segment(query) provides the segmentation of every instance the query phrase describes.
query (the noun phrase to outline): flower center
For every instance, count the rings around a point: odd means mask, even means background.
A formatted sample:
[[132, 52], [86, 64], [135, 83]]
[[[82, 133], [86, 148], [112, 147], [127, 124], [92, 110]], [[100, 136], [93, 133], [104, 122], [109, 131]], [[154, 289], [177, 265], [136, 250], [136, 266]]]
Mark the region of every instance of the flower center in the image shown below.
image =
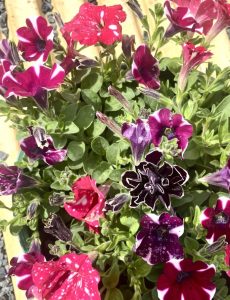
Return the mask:
[[180, 283], [189, 277], [190, 277], [190, 272], [186, 272], [182, 271], [178, 273], [176, 281], [179, 283]]
[[39, 52], [43, 52], [45, 49], [46, 43], [47, 42], [41, 39], [38, 39], [36, 42], [36, 47], [38, 51]]
[[172, 139], [175, 138], [175, 136], [174, 132], [172, 132], [171, 128], [166, 128], [165, 130], [165, 134], [169, 141], [170, 140]]
[[146, 183], [144, 185], [145, 190], [146, 190], [151, 194], [153, 195], [157, 191], [163, 194], [164, 192], [163, 188], [161, 187], [160, 180], [163, 180], [158, 175], [153, 173], [153, 172], [149, 170], [148, 173], [148, 177], [149, 181]]
[[159, 226], [156, 230], [157, 237], [158, 241], [161, 241], [168, 240], [168, 234], [169, 232], [167, 228], [162, 226]]
[[217, 224], [225, 224], [229, 223], [230, 219], [228, 215], [227, 215], [223, 212], [220, 213], [214, 216], [214, 223]]

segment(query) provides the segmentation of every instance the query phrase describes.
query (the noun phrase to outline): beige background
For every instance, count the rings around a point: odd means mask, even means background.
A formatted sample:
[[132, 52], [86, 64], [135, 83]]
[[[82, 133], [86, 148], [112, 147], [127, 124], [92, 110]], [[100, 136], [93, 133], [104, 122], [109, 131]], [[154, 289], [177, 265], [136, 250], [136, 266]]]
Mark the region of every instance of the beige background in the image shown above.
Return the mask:
[[[42, 1], [38, 0], [5, 0], [8, 14], [8, 21], [10, 32], [10, 38], [17, 42], [16, 33], [16, 29], [24, 25], [27, 17], [41, 14], [40, 6]], [[17, 156], [18, 150], [18, 146], [16, 142], [14, 131], [9, 127], [9, 123], [5, 123], [4, 118], [0, 118], [1, 137], [0, 140], [0, 150], [10, 153], [8, 164], [12, 166]], [[127, 14], [127, 19], [123, 26], [123, 33], [132, 34], [136, 34], [136, 42], [137, 44], [141, 43], [141, 27], [139, 22], [125, 2], [125, 0], [121, 1], [111, 0], [99, 0], [99, 4], [104, 4], [108, 5], [117, 4], [123, 4], [125, 10]], [[212, 52], [214, 53], [213, 60], [222, 67], [228, 66], [230, 61], [230, 42], [227, 36], [226, 32], [222, 32], [215, 40]], [[85, 1], [77, 0], [53, 0], [52, 3], [55, 11], [60, 13], [64, 22], [68, 21], [77, 13], [79, 6]], [[9, 259], [21, 253], [21, 249], [17, 237], [11, 237], [7, 231], [4, 235]], [[171, 57], [178, 55], [180, 52], [180, 47], [176, 47], [172, 44], [165, 46], [164, 49], [164, 55]], [[156, 1], [154, 0], [139, 1], [145, 13], [148, 9], [148, 8], [153, 6]], [[22, 300], [26, 299], [23, 292], [16, 289], [16, 294], [17, 300]], [[0, 213], [0, 218], [11, 218], [10, 212], [3, 210]], [[87, 51], [87, 55], [92, 57], [96, 54], [95, 49], [91, 48]], [[10, 205], [11, 201], [10, 197], [4, 197], [4, 200], [7, 205]]]

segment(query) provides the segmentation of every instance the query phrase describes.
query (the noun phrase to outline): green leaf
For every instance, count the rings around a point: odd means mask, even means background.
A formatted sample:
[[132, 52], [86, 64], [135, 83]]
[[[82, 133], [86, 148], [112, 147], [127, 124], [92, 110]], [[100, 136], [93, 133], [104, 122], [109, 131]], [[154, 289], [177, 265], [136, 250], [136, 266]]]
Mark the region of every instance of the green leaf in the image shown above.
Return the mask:
[[134, 262], [134, 267], [135, 269], [134, 273], [136, 277], [146, 277], [150, 272], [152, 268], [152, 266], [145, 262], [143, 259], [139, 258]]
[[106, 272], [103, 276], [102, 278], [102, 282], [104, 286], [108, 289], [115, 288], [117, 285], [119, 281], [120, 273], [119, 266], [116, 260], [112, 265]]
[[3, 209], [12, 210], [6, 206], [1, 200], [0, 202], [0, 209], [5, 208]]
[[97, 154], [101, 155], [105, 155], [106, 151], [106, 149], [107, 149], [109, 145], [108, 141], [104, 138], [100, 136], [99, 136], [95, 138], [94, 138], [91, 143], [92, 150]]
[[95, 169], [92, 174], [92, 176], [96, 181], [98, 184], [102, 184], [103, 183], [108, 179], [112, 169], [111, 168], [110, 164], [104, 161], [102, 161]]
[[121, 103], [119, 102], [118, 101], [115, 97], [110, 97], [106, 99], [105, 104], [105, 112], [112, 111], [117, 111], [121, 109], [123, 107]]
[[95, 110], [101, 111], [102, 110], [102, 106], [101, 99], [98, 95], [98, 94], [94, 92], [95, 91], [88, 89], [86, 89], [81, 91], [82, 97], [83, 99], [86, 103], [91, 105], [94, 106]]
[[68, 150], [67, 155], [72, 161], [75, 161], [80, 160], [83, 156], [85, 152], [85, 144], [86, 143], [82, 142], [73, 141], [69, 143], [67, 150]]
[[92, 72], [82, 80], [81, 85], [81, 89], [89, 89], [96, 93], [101, 89], [103, 82], [103, 77], [99, 74], [95, 72]]
[[194, 239], [191, 238], [187, 236], [184, 239], [184, 243], [187, 251], [190, 255], [192, 252], [190, 251], [195, 251], [199, 249], [200, 245], [199, 246], [199, 242]]
[[199, 207], [199, 206], [196, 205], [195, 208], [194, 216], [193, 221], [193, 225], [196, 227], [200, 225], [200, 219], [201, 211]]
[[5, 231], [7, 227], [8, 223], [8, 221], [6, 220], [0, 220], [0, 231]]
[[133, 210], [129, 210], [122, 214], [122, 215], [120, 219], [121, 224], [129, 228], [129, 232], [133, 235], [136, 233], [140, 225], [139, 222], [139, 216], [137, 212]]
[[120, 147], [119, 143], [115, 143], [111, 145], [107, 148], [106, 153], [106, 157], [109, 163], [113, 164], [117, 164], [118, 161], [120, 157]]
[[104, 131], [106, 129], [106, 125], [102, 123], [101, 123], [97, 118], [87, 130], [87, 135], [94, 137], [100, 136]]
[[90, 152], [87, 156], [87, 157], [83, 162], [83, 166], [86, 173], [92, 175], [92, 173], [100, 163], [102, 160], [101, 156], [98, 155], [93, 152]]
[[67, 137], [63, 135], [57, 134], [52, 134], [52, 137], [54, 142], [54, 146], [58, 149], [62, 148], [66, 145], [67, 141]]
[[86, 105], [82, 107], [81, 107], [77, 114], [75, 121], [75, 123], [79, 128], [84, 130], [88, 128], [92, 123], [95, 117], [95, 110], [93, 106], [91, 105]]
[[226, 97], [219, 103], [219, 104], [216, 108], [215, 112], [215, 116], [218, 117], [221, 113], [222, 117], [221, 120], [225, 120], [230, 117], [230, 95]]
[[70, 122], [74, 121], [76, 114], [78, 106], [76, 103], [72, 103], [74, 104], [70, 104], [66, 106], [64, 106], [60, 114], [63, 114], [64, 116], [64, 121]]
[[122, 174], [127, 170], [125, 169], [114, 169], [110, 174], [109, 178], [114, 181], [119, 182], [121, 179]]
[[18, 234], [21, 230], [23, 226], [27, 223], [26, 219], [27, 218], [20, 215], [16, 215], [18, 216], [16, 217], [10, 221], [10, 225], [9, 230], [10, 228], [10, 233], [17, 236]]
[[67, 134], [74, 134], [79, 132], [79, 129], [77, 125], [73, 122], [69, 123], [71, 124], [66, 125], [64, 133]]
[[124, 300], [123, 294], [122, 293], [119, 289], [115, 288], [111, 289], [107, 289], [106, 294], [104, 300]]

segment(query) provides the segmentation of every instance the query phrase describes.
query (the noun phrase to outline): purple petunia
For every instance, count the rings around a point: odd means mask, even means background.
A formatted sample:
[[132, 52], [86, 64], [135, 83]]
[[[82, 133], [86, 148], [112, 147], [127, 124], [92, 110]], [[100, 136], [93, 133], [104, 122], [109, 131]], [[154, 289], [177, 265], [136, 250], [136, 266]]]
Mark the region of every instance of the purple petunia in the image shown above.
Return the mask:
[[173, 258], [177, 258], [178, 259], [183, 258], [183, 248], [179, 241], [179, 237], [183, 234], [184, 230], [183, 220], [176, 216], [172, 216], [167, 213], [163, 213], [159, 216], [152, 214], [148, 214], [142, 217], [141, 222], [141, 229], [136, 237], [136, 243], [134, 247], [135, 253], [143, 258], [148, 264], [153, 265], [160, 263], [166, 262]]
[[149, 88], [154, 89], [159, 89], [160, 85], [159, 78], [160, 71], [159, 70], [158, 63], [157, 59], [152, 56], [149, 47], [146, 45], [140, 45], [136, 50], [133, 57], [132, 70], [133, 77], [134, 77], [136, 81], [144, 85]]
[[53, 48], [53, 30], [52, 26], [48, 26], [46, 19], [41, 16], [33, 18], [27, 18], [26, 23], [27, 27], [22, 27], [17, 30], [17, 34], [19, 41], [18, 48], [22, 53], [23, 58], [27, 61], [36, 61], [39, 59], [44, 62], [46, 61], [50, 52]]
[[124, 186], [130, 190], [130, 194], [132, 198], [130, 206], [133, 207], [137, 207], [140, 203], [144, 203], [150, 207], [154, 210], [157, 200], [161, 201], [168, 210], [171, 206], [170, 195], [173, 195], [180, 198], [183, 196], [184, 192], [182, 187], [189, 178], [188, 173], [182, 168], [176, 165], [171, 165], [167, 162], [161, 163], [163, 156], [160, 151], [156, 150], [151, 152], [145, 157], [145, 161], [140, 162], [140, 164], [135, 167], [135, 171], [126, 171], [122, 176], [122, 182]]
[[192, 136], [193, 128], [191, 124], [185, 120], [181, 114], [173, 114], [169, 109], [166, 108], [158, 110], [149, 116], [148, 121], [151, 133], [152, 138], [152, 142], [156, 147], [160, 145], [163, 136], [167, 136], [168, 140], [177, 139], [178, 148], [181, 149], [181, 154], [183, 155], [188, 145], [188, 139]]
[[33, 160], [36, 160], [41, 159], [46, 163], [50, 165], [53, 165], [57, 163], [62, 162], [65, 158], [67, 153], [67, 149], [57, 149], [54, 147], [53, 140], [50, 135], [46, 135], [45, 130], [41, 128], [37, 127], [36, 128], [30, 127], [29, 129], [31, 134], [32, 135], [26, 138], [25, 138], [20, 142], [20, 146], [27, 156]]

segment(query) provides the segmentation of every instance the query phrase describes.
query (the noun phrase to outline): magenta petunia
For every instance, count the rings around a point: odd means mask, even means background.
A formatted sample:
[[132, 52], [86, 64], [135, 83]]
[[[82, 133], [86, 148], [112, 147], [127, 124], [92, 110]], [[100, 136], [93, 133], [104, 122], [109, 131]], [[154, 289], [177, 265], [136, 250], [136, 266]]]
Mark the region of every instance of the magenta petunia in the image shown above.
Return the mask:
[[163, 273], [159, 277], [157, 283], [157, 289], [159, 300], [210, 300], [214, 297], [216, 290], [215, 283], [214, 285], [212, 281], [215, 274], [215, 265], [209, 265], [201, 261], [194, 262], [190, 259], [183, 259], [179, 260], [173, 259], [165, 263]]
[[183, 248], [179, 241], [179, 237], [183, 234], [184, 230], [183, 220], [176, 216], [172, 216], [167, 213], [163, 213], [159, 216], [154, 214], [148, 214], [143, 216], [140, 224], [141, 228], [136, 237], [136, 242], [134, 248], [134, 252], [138, 255], [142, 257], [148, 264], [153, 265], [160, 263], [166, 262], [173, 258], [179, 259], [183, 257]]
[[167, 17], [171, 23], [166, 32], [166, 37], [170, 37], [179, 32], [184, 31], [188, 31], [195, 32], [206, 35], [210, 29], [212, 25], [214, 20], [217, 16], [217, 12], [216, 1], [212, 0], [166, 0], [164, 5], [165, 9], [165, 13]]
[[97, 270], [92, 267], [92, 264], [88, 256], [84, 254], [69, 253], [62, 256], [57, 260], [40, 263], [36, 263], [33, 267], [32, 274], [34, 284], [38, 289], [36, 297], [40, 300], [55, 300], [59, 299], [66, 300], [74, 299], [89, 300], [100, 300], [101, 298], [98, 288], [98, 284], [100, 280], [100, 276]]
[[[230, 268], [230, 245], [227, 245], [225, 249], [225, 264]], [[228, 275], [229, 278], [230, 276], [230, 269], [227, 271], [226, 270], [226, 274]]]
[[70, 33], [71, 39], [75, 41], [79, 41], [81, 45], [82, 44], [87, 46], [94, 45], [98, 42], [102, 43], [106, 45], [110, 45], [117, 41], [120, 41], [122, 38], [122, 28], [120, 23], [125, 21], [126, 15], [121, 5], [107, 6], [97, 6], [93, 4], [89, 3], [82, 4], [78, 13], [70, 22], [65, 23], [63, 30], [64, 34]]
[[160, 86], [159, 77], [160, 72], [157, 59], [152, 56], [150, 49], [148, 46], [143, 44], [138, 47], [135, 52], [133, 56], [132, 71], [133, 76], [137, 82], [138, 82], [144, 85], [149, 88], [154, 89], [159, 89]]
[[12, 71], [14, 72], [9, 71], [5, 73], [2, 81], [3, 85], [6, 89], [5, 97], [9, 97], [13, 95], [17, 96], [28, 97], [33, 97], [37, 104], [43, 109], [48, 109], [48, 90], [57, 89], [64, 80], [65, 74], [64, 70], [60, 66], [56, 64], [53, 65], [51, 69], [45, 66], [36, 64], [37, 65], [33, 66], [22, 72]]
[[183, 118], [182, 114], [173, 114], [168, 108], [164, 108], [155, 112], [149, 116], [148, 121], [151, 133], [152, 142], [157, 148], [160, 144], [163, 136], [167, 136], [168, 140], [177, 139], [178, 148], [181, 149], [181, 155], [183, 155], [188, 145], [188, 141], [191, 136], [193, 132], [193, 128], [191, 124]]
[[46, 61], [50, 52], [53, 48], [53, 30], [52, 26], [48, 26], [48, 24], [45, 18], [41, 16], [32, 18], [26, 18], [26, 23], [27, 27], [22, 27], [17, 30], [17, 34], [19, 41], [18, 48], [22, 53], [23, 58], [27, 61], [35, 61], [39, 59], [44, 62]]
[[204, 228], [207, 229], [207, 234], [206, 239], [209, 244], [211, 244], [216, 241], [217, 241], [219, 237], [224, 236], [226, 236], [226, 240], [229, 244], [230, 242], [230, 199], [226, 197], [221, 197], [217, 200], [215, 208], [212, 208], [208, 207], [202, 212], [201, 217], [201, 223]]

